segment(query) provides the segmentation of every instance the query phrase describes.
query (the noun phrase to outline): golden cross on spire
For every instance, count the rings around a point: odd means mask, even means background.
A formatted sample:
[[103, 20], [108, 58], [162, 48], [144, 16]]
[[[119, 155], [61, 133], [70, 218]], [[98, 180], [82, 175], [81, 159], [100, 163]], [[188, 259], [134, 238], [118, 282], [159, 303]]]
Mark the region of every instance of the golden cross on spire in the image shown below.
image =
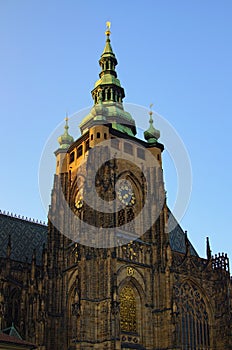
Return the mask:
[[68, 129], [69, 128], [68, 124], [69, 118], [68, 119], [68, 114], [66, 111], [65, 124], [65, 129]]
[[149, 113], [150, 117], [153, 115], [152, 106], [153, 108], [153, 103], [152, 103], [149, 105], [150, 109]]
[[108, 37], [111, 33], [110, 28], [111, 27], [111, 23], [112, 22], [108, 21], [106, 23], [106, 29], [105, 33]]

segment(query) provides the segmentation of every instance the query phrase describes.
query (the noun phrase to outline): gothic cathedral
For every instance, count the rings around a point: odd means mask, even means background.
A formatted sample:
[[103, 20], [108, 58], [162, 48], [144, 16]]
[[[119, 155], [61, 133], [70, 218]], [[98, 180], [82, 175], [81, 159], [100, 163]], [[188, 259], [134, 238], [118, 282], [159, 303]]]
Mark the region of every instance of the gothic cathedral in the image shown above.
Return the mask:
[[[207, 238], [207, 258], [200, 258], [187, 236], [175, 219], [167, 206], [163, 179], [162, 154], [164, 147], [158, 140], [161, 133], [153, 125], [153, 112], [150, 112], [149, 128], [144, 133], [144, 140], [136, 137], [136, 124], [131, 114], [124, 110], [123, 101], [125, 94], [116, 73], [117, 60], [110, 43], [110, 30], [108, 26], [105, 47], [99, 61], [101, 72], [92, 92], [94, 104], [89, 113], [80, 123], [81, 136], [75, 141], [69, 134], [67, 119], [64, 132], [59, 138], [59, 147], [56, 151], [56, 169], [47, 226], [27, 221], [0, 213], [0, 223], [2, 246], [0, 250], [0, 327], [2, 331], [13, 323], [22, 338], [35, 344], [39, 350], [124, 350], [128, 349], [153, 350], [232, 350], [231, 319], [231, 286], [228, 257], [224, 253], [213, 256]], [[17, 236], [30, 237], [17, 243]], [[31, 248], [31, 257], [26, 255]]]

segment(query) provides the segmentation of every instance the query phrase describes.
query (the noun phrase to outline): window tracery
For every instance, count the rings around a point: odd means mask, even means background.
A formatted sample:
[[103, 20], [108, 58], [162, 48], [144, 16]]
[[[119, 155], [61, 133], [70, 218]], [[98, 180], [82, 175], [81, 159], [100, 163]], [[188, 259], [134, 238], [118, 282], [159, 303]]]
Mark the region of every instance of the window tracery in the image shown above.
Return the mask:
[[118, 212], [118, 226], [121, 226], [125, 224], [125, 211], [126, 210], [122, 209]]
[[134, 230], [134, 219], [135, 217], [134, 212], [132, 208], [128, 208], [130, 209], [127, 209], [127, 213], [128, 231], [133, 232]]
[[195, 287], [186, 282], [180, 288], [176, 288], [175, 292], [177, 300], [177, 312], [179, 321], [178, 324], [178, 336], [180, 345], [182, 350], [187, 350], [185, 349], [194, 350], [210, 350], [209, 327], [209, 319], [207, 310], [206, 305], [204, 299], [199, 290]]
[[134, 232], [134, 220], [135, 216], [134, 211], [132, 208], [124, 208], [126, 209], [121, 209], [118, 213], [118, 226], [122, 226], [126, 224], [126, 229], [131, 232]]
[[125, 286], [121, 291], [119, 299], [120, 301], [120, 323], [121, 331], [124, 332], [131, 332], [135, 333], [137, 332], [136, 313], [136, 300], [134, 291], [132, 287], [130, 286]]

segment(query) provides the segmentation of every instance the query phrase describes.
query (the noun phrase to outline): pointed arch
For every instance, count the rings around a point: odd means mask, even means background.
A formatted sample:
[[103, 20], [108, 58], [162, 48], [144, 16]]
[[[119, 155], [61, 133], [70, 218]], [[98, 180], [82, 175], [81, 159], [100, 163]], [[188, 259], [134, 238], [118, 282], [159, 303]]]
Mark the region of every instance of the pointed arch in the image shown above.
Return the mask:
[[126, 225], [126, 230], [130, 232], [134, 232], [135, 229], [134, 224], [134, 220], [138, 213], [141, 211], [142, 207], [143, 199], [144, 195], [141, 183], [137, 177], [130, 171], [127, 170], [122, 172], [117, 176], [116, 182], [123, 180], [125, 180], [129, 182], [133, 191], [135, 200], [133, 204], [130, 204], [126, 205], [116, 213], [116, 226], [121, 228], [124, 229], [123, 225]]
[[145, 303], [145, 296], [144, 291], [137, 279], [131, 276], [126, 276], [121, 282], [119, 286], [119, 291], [120, 313], [120, 327], [121, 333], [132, 333], [139, 336], [142, 336], [144, 327], [144, 310], [143, 306]]
[[72, 342], [72, 341], [78, 337], [78, 319], [80, 315], [80, 298], [79, 281], [77, 277], [76, 278], [76, 279], [72, 285], [69, 292], [68, 297], [67, 304], [67, 321], [68, 319], [67, 326], [67, 339]]
[[184, 281], [179, 288], [175, 287], [175, 295], [177, 310], [178, 319], [177, 326], [177, 336], [179, 345], [181, 350], [189, 349], [190, 350], [202, 350], [200, 349], [209, 350], [210, 348], [210, 325], [209, 308], [205, 297], [201, 290], [194, 284], [189, 281]]
[[14, 288], [10, 291], [9, 295], [8, 308], [8, 322], [9, 322], [8, 326], [11, 326], [12, 322], [13, 322], [15, 326], [20, 327], [20, 314], [21, 290], [20, 292], [19, 288]]

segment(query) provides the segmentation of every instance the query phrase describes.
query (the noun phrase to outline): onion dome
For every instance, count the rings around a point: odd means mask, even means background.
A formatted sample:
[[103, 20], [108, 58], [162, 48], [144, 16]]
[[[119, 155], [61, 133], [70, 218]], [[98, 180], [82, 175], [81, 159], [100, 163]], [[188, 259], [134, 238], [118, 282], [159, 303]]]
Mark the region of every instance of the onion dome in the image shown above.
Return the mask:
[[69, 129], [68, 122], [68, 117], [66, 117], [65, 120], [64, 133], [60, 136], [58, 137], [58, 141], [60, 145], [59, 149], [68, 149], [73, 142], [74, 142], [74, 138], [70, 135], [69, 136], [68, 129]]
[[[144, 137], [147, 141], [149, 143], [156, 143], [160, 136], [160, 131], [155, 128], [153, 124], [153, 120], [152, 115], [153, 117], [153, 112], [151, 109], [149, 113], [150, 117], [149, 121], [150, 125], [149, 128], [144, 133]], [[150, 109], [152, 106], [153, 105], [150, 105]]]

